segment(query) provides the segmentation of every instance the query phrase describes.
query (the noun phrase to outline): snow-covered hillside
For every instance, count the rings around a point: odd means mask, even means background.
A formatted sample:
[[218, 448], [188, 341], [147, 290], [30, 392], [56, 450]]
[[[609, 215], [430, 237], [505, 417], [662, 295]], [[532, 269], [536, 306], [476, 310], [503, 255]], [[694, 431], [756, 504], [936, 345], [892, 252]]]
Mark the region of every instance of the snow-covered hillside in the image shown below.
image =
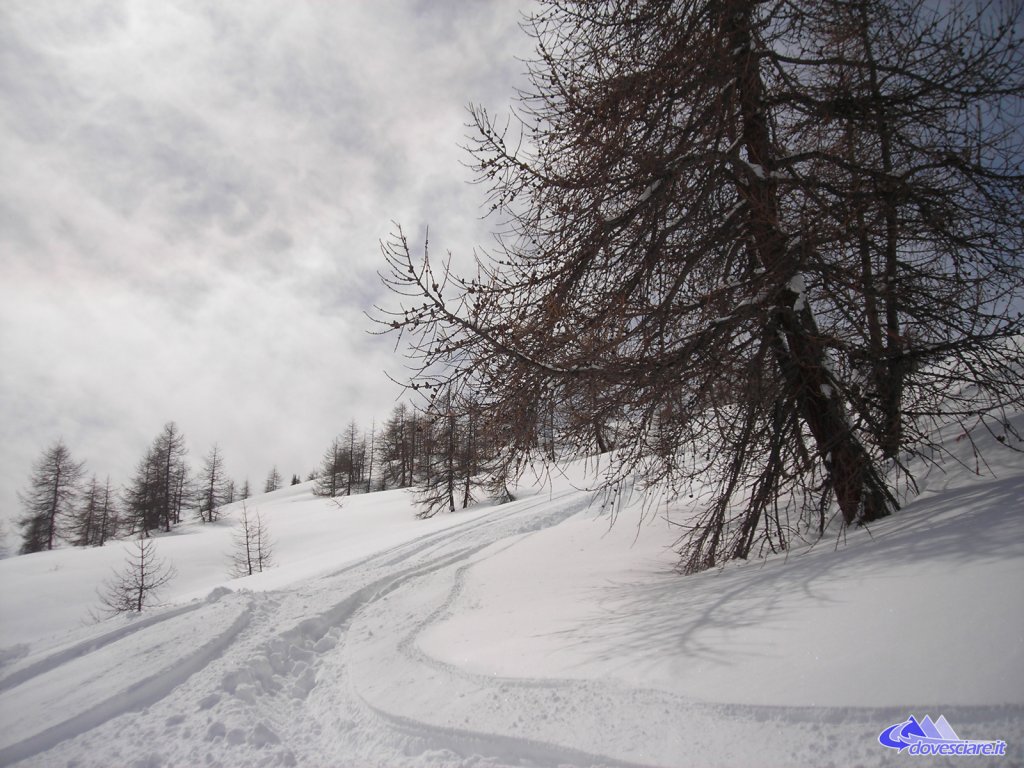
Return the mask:
[[227, 577], [237, 506], [215, 525], [186, 525], [156, 540], [159, 554], [178, 569], [157, 607], [133, 619], [87, 620], [97, 586], [126, 559], [127, 542], [92, 550], [70, 549], [0, 560], [0, 765], [65, 766], [506, 766], [890, 765], [911, 759], [879, 744], [882, 729], [916, 716], [944, 717], [963, 739], [1006, 740], [1006, 757], [978, 758], [987, 764], [1020, 765], [1024, 759], [1024, 467], [1021, 455], [990, 445], [991, 474], [977, 476], [967, 443], [951, 433], [949, 446], [961, 457], [922, 477], [920, 495], [895, 517], [849, 535], [837, 550], [831, 540], [800, 552], [684, 578], [673, 574], [675, 530], [662, 516], [640, 520], [641, 510], [625, 510], [612, 528], [585, 486], [585, 466], [574, 465], [545, 488], [521, 487], [517, 502], [418, 521], [405, 492], [384, 492], [335, 502], [314, 497], [307, 483], [253, 499], [275, 542], [276, 568], [242, 580]]

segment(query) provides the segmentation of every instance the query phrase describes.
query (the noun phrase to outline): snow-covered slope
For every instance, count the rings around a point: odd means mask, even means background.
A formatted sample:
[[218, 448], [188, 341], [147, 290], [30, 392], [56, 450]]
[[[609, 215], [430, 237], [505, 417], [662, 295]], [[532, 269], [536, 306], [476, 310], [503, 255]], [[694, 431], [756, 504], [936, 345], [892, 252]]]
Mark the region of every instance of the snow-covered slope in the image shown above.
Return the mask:
[[897, 516], [850, 535], [838, 551], [831, 541], [764, 562], [750, 562], [687, 578], [672, 574], [674, 528], [626, 509], [613, 528], [582, 486], [584, 469], [576, 465], [543, 489], [522, 488], [518, 502], [416, 521], [406, 492], [389, 492], [345, 499], [340, 508], [301, 485], [254, 499], [276, 543], [277, 567], [261, 575], [231, 580], [226, 576], [237, 507], [214, 526], [188, 525], [157, 539], [158, 553], [179, 571], [163, 595], [166, 605], [134, 618], [85, 623], [97, 586], [126, 556], [122, 542], [96, 550], [62, 550], [0, 561], [0, 766], [497, 766], [888, 765], [908, 758], [878, 744], [880, 731], [911, 716], [944, 716], [962, 738], [1006, 740], [1006, 758], [983, 758], [989, 764], [1020, 765], [1024, 754], [1024, 460], [1010, 451], [989, 452], [994, 475], [974, 475], [966, 447], [950, 435], [950, 447], [962, 457], [922, 478], [922, 493]]

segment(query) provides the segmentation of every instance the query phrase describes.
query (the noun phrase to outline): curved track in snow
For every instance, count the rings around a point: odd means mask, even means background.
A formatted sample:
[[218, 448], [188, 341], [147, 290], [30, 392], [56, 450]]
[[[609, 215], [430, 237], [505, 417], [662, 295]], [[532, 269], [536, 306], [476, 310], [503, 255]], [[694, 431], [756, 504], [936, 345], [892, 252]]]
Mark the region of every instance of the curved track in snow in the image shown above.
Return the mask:
[[[760, 707], [701, 703], [662, 691], [629, 688], [614, 681], [498, 678], [472, 673], [428, 656], [416, 645], [419, 635], [449, 614], [475, 565], [588, 507], [590, 496], [583, 491], [568, 491], [495, 508], [494, 512], [391, 548], [290, 589], [264, 593], [215, 593], [208, 601], [183, 606], [85, 640], [42, 659], [13, 669], [0, 683], [0, 718], [18, 717], [18, 725], [0, 745], [0, 765], [159, 768], [170, 766], [407, 766], [458, 766], [615, 767], [687, 765], [689, 754], [714, 755], [718, 764], [827, 764], [828, 746], [843, 742], [842, 754], [860, 764], [881, 764], [888, 756], [874, 744], [880, 725], [906, 718], [902, 709]], [[976, 710], [980, 722], [1015, 718], [1020, 710]], [[144, 679], [132, 679], [130, 670], [148, 669]]]
[[[348, 645], [356, 616], [412, 583], [446, 573], [498, 541], [556, 524], [588, 505], [589, 495], [572, 490], [552, 497], [529, 499], [385, 551], [290, 590], [261, 594], [233, 593], [166, 611], [87, 639], [8, 673], [0, 682], [0, 716], [19, 711], [25, 727], [8, 729], [13, 737], [0, 744], [0, 765], [47, 765], [68, 762], [78, 765], [407, 765], [463, 763], [500, 764], [500, 757], [529, 756], [534, 764], [620, 764], [552, 744], [437, 726], [369, 703], [359, 691], [350, 669], [353, 660]], [[145, 735], [169, 730], [179, 735], [178, 747], [169, 751], [164, 737], [159, 748], [148, 748]], [[143, 679], [118, 678], [116, 670], [152, 668]], [[403, 635], [406, 617], [392, 615], [394, 635]]]

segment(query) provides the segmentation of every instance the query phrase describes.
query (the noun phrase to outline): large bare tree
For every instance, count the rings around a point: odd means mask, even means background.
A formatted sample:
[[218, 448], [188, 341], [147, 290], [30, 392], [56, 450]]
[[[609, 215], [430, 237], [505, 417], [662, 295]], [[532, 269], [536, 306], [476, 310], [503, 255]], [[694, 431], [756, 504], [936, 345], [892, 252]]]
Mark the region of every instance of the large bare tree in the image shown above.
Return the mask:
[[529, 88], [512, 120], [497, 121], [481, 108], [472, 112], [477, 135], [469, 149], [502, 224], [498, 250], [478, 257], [475, 274], [460, 277], [424, 249], [414, 252], [400, 228], [384, 243], [385, 281], [403, 299], [400, 308], [379, 311], [378, 320], [407, 339], [415, 371], [410, 385], [436, 402], [472, 393], [486, 427], [514, 454], [534, 450], [547, 415], [574, 403], [559, 438], [582, 451], [602, 446], [602, 423], [617, 426], [612, 485], [632, 474], [675, 492], [706, 492], [705, 503], [681, 539], [682, 567], [690, 572], [763, 549], [785, 548], [794, 535], [822, 533], [834, 508], [844, 526], [888, 516], [897, 506], [898, 469], [906, 452], [920, 450], [934, 419], [951, 416], [1006, 430], [1003, 408], [1023, 405], [1020, 305], [1024, 298], [1021, 117], [1024, 62], [1013, 34], [1022, 17], [1019, 1], [974, 10], [913, 0], [614, 0], [575, 3], [550, 0], [527, 26], [538, 46]]

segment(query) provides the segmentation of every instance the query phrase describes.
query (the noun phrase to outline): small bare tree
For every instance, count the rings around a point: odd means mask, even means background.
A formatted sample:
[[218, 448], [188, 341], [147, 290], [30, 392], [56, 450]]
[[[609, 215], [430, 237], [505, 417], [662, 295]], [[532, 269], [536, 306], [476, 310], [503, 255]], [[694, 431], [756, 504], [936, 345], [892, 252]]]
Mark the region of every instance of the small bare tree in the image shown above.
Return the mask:
[[268, 474], [264, 488], [264, 493], [269, 493], [280, 489], [282, 482], [280, 473], [275, 465]]
[[74, 515], [69, 531], [76, 546], [101, 546], [116, 533], [117, 523], [117, 512], [114, 492], [108, 475], [104, 486], [100, 486], [94, 473], [89, 484], [84, 488], [80, 504]]
[[23, 493], [19, 492], [18, 497], [24, 509], [24, 515], [16, 521], [22, 531], [22, 543], [20, 552], [24, 554], [53, 549], [63, 532], [62, 527], [67, 519], [73, 519], [80, 494], [80, 482], [84, 473], [84, 462], [76, 462], [61, 438], [47, 449], [33, 466], [29, 489]]
[[155, 543], [151, 538], [141, 538], [134, 542], [134, 550], [130, 553], [123, 569], [104, 585], [103, 591], [98, 593], [103, 607], [98, 615], [93, 615], [97, 619], [129, 612], [141, 612], [145, 606], [151, 604], [157, 592], [175, 576], [176, 572], [173, 566], [169, 566], [157, 557]]
[[272, 565], [272, 544], [265, 524], [258, 510], [250, 514], [244, 502], [239, 529], [235, 533], [235, 547], [231, 560], [231, 575], [236, 577], [247, 576], [263, 571]]
[[342, 485], [342, 461], [343, 451], [342, 442], [340, 437], [335, 437], [323, 457], [317, 477], [317, 482], [313, 490], [316, 495], [333, 498], [339, 495]]
[[223, 466], [223, 457], [218, 445], [214, 444], [205, 458], [202, 471], [199, 480], [199, 485], [197, 497], [197, 513], [202, 522], [212, 523], [217, 520], [220, 507], [227, 503], [229, 479], [226, 477]]

